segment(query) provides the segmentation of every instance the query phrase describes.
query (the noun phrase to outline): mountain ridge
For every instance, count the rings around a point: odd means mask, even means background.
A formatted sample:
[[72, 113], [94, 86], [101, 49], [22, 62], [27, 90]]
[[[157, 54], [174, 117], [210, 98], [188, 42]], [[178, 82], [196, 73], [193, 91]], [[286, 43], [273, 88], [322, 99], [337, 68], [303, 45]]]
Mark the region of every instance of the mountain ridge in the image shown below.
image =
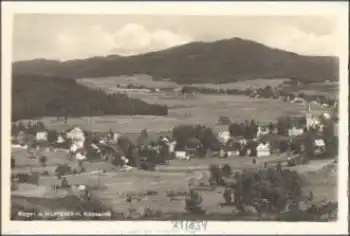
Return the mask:
[[13, 74], [43, 75], [78, 78], [88, 77], [93, 78], [111, 76], [146, 74], [150, 75], [157, 79], [170, 79], [180, 84], [208, 82], [215, 83], [224, 83], [250, 79], [263, 78], [273, 79], [279, 77], [285, 77], [298, 80], [302, 82], [309, 82], [329, 80], [338, 80], [338, 58], [330, 56], [307, 56], [266, 46], [257, 42], [240, 38], [232, 38], [209, 42], [194, 42], [158, 51], [129, 56], [112, 55], [62, 61], [56, 60], [37, 59], [24, 61], [17, 61], [12, 64]]

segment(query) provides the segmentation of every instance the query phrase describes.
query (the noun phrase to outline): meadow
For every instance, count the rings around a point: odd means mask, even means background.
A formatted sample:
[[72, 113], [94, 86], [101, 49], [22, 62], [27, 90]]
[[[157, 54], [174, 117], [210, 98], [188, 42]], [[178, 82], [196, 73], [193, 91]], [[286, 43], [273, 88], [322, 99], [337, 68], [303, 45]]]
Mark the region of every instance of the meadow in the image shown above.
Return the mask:
[[[170, 217], [175, 214], [184, 214], [184, 200], [189, 188], [189, 183], [202, 195], [203, 199], [202, 207], [206, 210], [206, 214], [232, 214], [233, 206], [221, 206], [224, 202], [223, 195], [224, 187], [211, 188], [208, 184], [209, 177], [208, 166], [212, 164], [229, 164], [234, 172], [252, 168], [262, 167], [265, 161], [272, 165], [277, 160], [284, 160], [286, 156], [273, 155], [269, 157], [258, 158], [256, 165], [252, 164], [252, 157], [239, 157], [233, 156], [226, 159], [211, 158], [207, 159], [192, 159], [188, 161], [173, 160], [169, 165], [159, 166], [155, 172], [136, 170], [129, 172], [120, 171], [110, 164], [103, 162], [85, 162], [86, 173], [65, 176], [71, 185], [78, 185], [82, 184], [93, 186], [93, 196], [115, 212], [122, 215], [131, 209], [135, 209], [135, 217], [140, 217], [146, 208], [162, 211], [162, 217]], [[61, 183], [54, 173], [55, 167], [61, 163], [69, 163], [73, 168], [77, 163], [67, 160], [67, 154], [63, 152], [55, 152], [42, 151], [36, 154], [45, 154], [48, 158], [47, 166], [43, 167], [37, 160], [28, 160], [26, 151], [20, 150], [13, 150], [13, 156], [16, 161], [16, 167], [12, 173], [29, 172], [29, 165], [32, 171], [48, 171], [50, 176], [40, 176], [39, 186], [28, 184], [19, 184], [18, 189], [12, 191], [12, 202], [22, 206], [26, 204], [32, 207], [43, 207], [41, 202], [53, 201], [71, 195], [73, 191], [62, 190], [54, 191], [52, 186]], [[336, 176], [326, 171], [321, 171], [331, 164], [329, 160], [327, 161], [312, 161], [306, 166], [299, 166], [291, 168], [305, 175], [305, 192], [313, 191], [317, 200], [336, 200]], [[69, 210], [69, 204], [58, 206], [47, 204], [45, 211]], [[127, 195], [133, 198], [132, 202], [126, 202]]]
[[[304, 114], [306, 110], [306, 104], [293, 104], [271, 99], [256, 99], [245, 96], [233, 95], [219, 95], [199, 94], [184, 96], [176, 92], [172, 92], [138, 93], [128, 93], [128, 96], [141, 99], [149, 103], [167, 105], [168, 107], [168, 116], [143, 116], [139, 115], [131, 116], [103, 116], [70, 118], [65, 125], [63, 121], [59, 121], [54, 117], [46, 117], [40, 118], [48, 127], [62, 131], [74, 125], [77, 125], [85, 129], [100, 132], [105, 132], [111, 129], [115, 132], [125, 133], [133, 139], [138, 136], [139, 132], [146, 128], [151, 135], [156, 136], [160, 134], [169, 134], [175, 126], [185, 124], [202, 124], [212, 128], [216, 131], [226, 130], [228, 126], [223, 126], [217, 123], [220, 116], [227, 116], [234, 122], [243, 122], [246, 120], [254, 119], [261, 124], [266, 124], [282, 116], [291, 116]], [[179, 86], [171, 82], [161, 81], [154, 81], [147, 77], [143, 76], [139, 77], [120, 77], [116, 78], [112, 77], [92, 79], [79, 79], [78, 83], [82, 84], [91, 88], [98, 88], [108, 92], [115, 92], [117, 89], [117, 84], [133, 82], [138, 85], [146, 85], [149, 87]], [[329, 110], [316, 105], [312, 105], [313, 114], [318, 115]], [[259, 80], [262, 85], [266, 86], [267, 80]], [[246, 81], [247, 85], [252, 85], [253, 81]], [[273, 80], [274, 83], [279, 80]]]

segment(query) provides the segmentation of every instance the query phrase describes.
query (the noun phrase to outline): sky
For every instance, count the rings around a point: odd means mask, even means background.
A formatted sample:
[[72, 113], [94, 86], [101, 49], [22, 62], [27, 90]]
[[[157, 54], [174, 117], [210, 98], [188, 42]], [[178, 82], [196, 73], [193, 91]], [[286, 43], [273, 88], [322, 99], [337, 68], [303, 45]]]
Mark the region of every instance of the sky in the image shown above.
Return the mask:
[[32, 14], [18, 14], [14, 16], [13, 27], [13, 61], [41, 58], [60, 60], [78, 59], [115, 54], [126, 56], [160, 50], [196, 41], [203, 41], [207, 42], [236, 37], [252, 40], [273, 47], [305, 55], [335, 55], [334, 46], [336, 42], [335, 30], [336, 26], [334, 19], [317, 16], [191, 16], [133, 15], [74, 15]]

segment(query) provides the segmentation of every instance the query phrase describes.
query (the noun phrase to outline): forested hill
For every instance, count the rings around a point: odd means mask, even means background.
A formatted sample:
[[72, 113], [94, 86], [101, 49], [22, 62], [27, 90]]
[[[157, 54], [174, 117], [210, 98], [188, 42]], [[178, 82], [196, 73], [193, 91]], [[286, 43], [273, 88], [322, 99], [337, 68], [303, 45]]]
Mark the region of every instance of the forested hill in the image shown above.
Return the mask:
[[99, 90], [92, 90], [78, 84], [72, 79], [67, 79], [59, 77], [14, 75], [12, 84], [13, 88], [12, 99], [12, 119], [14, 120], [47, 116], [65, 115], [72, 116], [118, 115], [167, 115], [167, 107], [163, 106], [150, 104], [138, 99], [132, 99], [123, 94], [108, 94]]
[[124, 57], [113, 55], [106, 57], [95, 57], [87, 59], [63, 61], [40, 60], [22, 61], [13, 63], [13, 72], [16, 74], [32, 74], [62, 76], [77, 78], [88, 77], [97, 77], [142, 74], [147, 74], [152, 76], [157, 79], [167, 78], [179, 83], [198, 83], [203, 82], [220, 83], [260, 78], [293, 78], [303, 82], [311, 82], [327, 80], [338, 80], [338, 59], [334, 57], [308, 56], [303, 56], [293, 53], [281, 50], [274, 49], [253, 41], [237, 38], [212, 42], [196, 42], [187, 44], [156, 52], [133, 56]]

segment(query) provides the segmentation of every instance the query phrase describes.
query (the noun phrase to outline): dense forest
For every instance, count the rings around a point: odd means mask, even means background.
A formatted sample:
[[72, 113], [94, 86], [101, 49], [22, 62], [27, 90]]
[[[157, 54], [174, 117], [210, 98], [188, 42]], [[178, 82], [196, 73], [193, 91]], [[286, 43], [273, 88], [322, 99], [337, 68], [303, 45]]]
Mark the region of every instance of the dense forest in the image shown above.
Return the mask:
[[87, 116], [110, 115], [158, 115], [163, 116], [167, 115], [167, 107], [165, 106], [150, 104], [138, 99], [133, 99], [124, 94], [107, 94], [100, 90], [92, 90], [77, 84], [75, 80], [58, 77], [38, 76], [34, 76], [14, 75], [12, 85], [12, 120], [35, 118], [43, 116]]
[[336, 57], [316, 56], [304, 56], [289, 52], [268, 47], [257, 42], [236, 38], [212, 42], [195, 42], [171, 48], [165, 50], [138, 55], [125, 57], [114, 55], [106, 57], [96, 57], [78, 60], [58, 61], [41, 59], [26, 61], [21, 61], [13, 63], [13, 72], [17, 74], [23, 74], [61, 76], [76, 78], [89, 77], [99, 77], [124, 75], [145, 74], [151, 75], [156, 79], [170, 79], [180, 84], [199, 83], [205, 82], [216, 83], [222, 83], [246, 80], [260, 78], [272, 79], [277, 78], [289, 78], [297, 80], [303, 83], [329, 80], [334, 81], [338, 81], [338, 60]]

